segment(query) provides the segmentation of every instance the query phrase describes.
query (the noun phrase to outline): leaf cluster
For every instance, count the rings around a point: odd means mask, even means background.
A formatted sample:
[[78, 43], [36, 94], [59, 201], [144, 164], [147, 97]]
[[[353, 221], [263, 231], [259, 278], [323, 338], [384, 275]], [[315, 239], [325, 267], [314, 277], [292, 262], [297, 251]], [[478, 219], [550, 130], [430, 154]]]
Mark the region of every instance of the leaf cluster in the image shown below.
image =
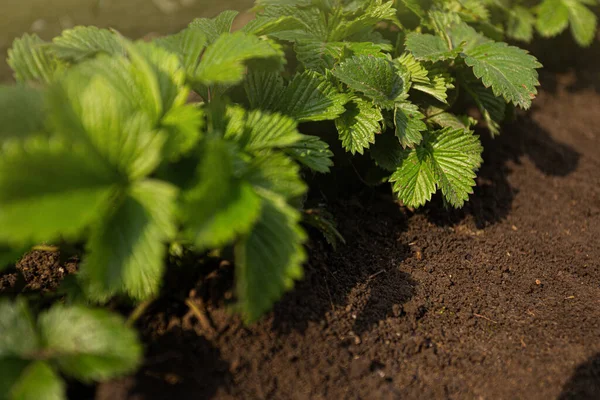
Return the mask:
[[57, 304], [37, 316], [33, 315], [27, 303], [22, 299], [13, 302], [0, 299], [0, 399], [50, 399], [55, 400], [66, 399], [66, 386], [60, 375], [61, 373], [84, 382], [104, 380], [127, 373], [133, 372], [141, 362], [142, 350], [135, 331], [126, 326], [122, 318], [102, 309], [93, 309], [80, 306], [66, 306]]
[[[405, 205], [416, 207], [423, 205], [439, 190], [448, 204], [457, 207], [462, 206], [472, 191], [476, 171], [482, 162], [480, 141], [473, 131], [475, 121], [462, 113], [463, 109], [457, 106], [457, 99], [464, 98], [479, 108], [483, 121], [492, 134], [499, 134], [500, 124], [511, 107], [529, 108], [537, 92], [539, 62], [524, 50], [495, 40], [464, 14], [464, 10], [447, 2], [432, 3], [427, 9], [417, 2], [401, 2], [397, 6], [392, 2], [374, 0], [358, 2], [332, 1], [316, 1], [293, 7], [282, 1], [270, 1], [259, 4], [258, 20], [274, 23], [282, 18], [295, 19], [295, 23], [285, 24], [266, 35], [293, 50], [297, 61], [296, 76], [310, 75], [326, 82], [332, 89], [330, 99], [343, 103], [344, 111], [328, 118], [334, 121], [343, 148], [352, 154], [369, 154], [378, 166], [388, 171], [394, 190]], [[270, 97], [270, 84], [253, 86], [248, 97], [264, 99]], [[286, 87], [277, 71], [269, 73], [260, 72], [262, 81]], [[257, 104], [298, 118], [295, 114], [281, 107], [286, 101], [286, 95], [274, 105], [265, 101]], [[411, 28], [407, 13], [418, 19], [417, 27]], [[480, 4], [479, 11], [483, 16], [488, 14], [485, 7]]]

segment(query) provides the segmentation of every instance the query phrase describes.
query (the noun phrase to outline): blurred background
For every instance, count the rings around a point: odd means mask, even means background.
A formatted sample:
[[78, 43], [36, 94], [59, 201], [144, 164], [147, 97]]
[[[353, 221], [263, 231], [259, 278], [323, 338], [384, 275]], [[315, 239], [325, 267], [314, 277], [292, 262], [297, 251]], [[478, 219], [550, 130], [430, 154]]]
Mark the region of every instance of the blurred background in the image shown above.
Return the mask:
[[[28, 32], [37, 34], [44, 39], [48, 40], [57, 35], [63, 30], [78, 25], [94, 25], [100, 27], [111, 27], [131, 38], [139, 38], [149, 34], [166, 34], [180, 30], [196, 17], [211, 17], [226, 9], [234, 9], [244, 12], [252, 7], [254, 0], [88, 0], [0, 0], [0, 81], [6, 81], [12, 77], [5, 60], [8, 50], [14, 38]], [[248, 18], [248, 14], [237, 17], [236, 26]]]

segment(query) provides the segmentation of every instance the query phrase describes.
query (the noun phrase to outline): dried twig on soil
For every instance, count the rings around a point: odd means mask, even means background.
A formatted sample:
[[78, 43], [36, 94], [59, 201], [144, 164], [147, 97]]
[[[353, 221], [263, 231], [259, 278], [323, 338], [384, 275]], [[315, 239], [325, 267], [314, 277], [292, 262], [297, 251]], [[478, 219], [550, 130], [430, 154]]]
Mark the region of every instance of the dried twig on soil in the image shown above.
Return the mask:
[[388, 272], [385, 269], [380, 271], [376, 273], [375, 273], [368, 277], [367, 281], [369, 282], [376, 277], [382, 274]]
[[198, 320], [203, 329], [207, 331], [212, 333], [216, 332], [216, 330], [209, 318], [205, 313], [203, 303], [200, 301], [195, 301], [189, 298], [184, 302], [188, 307], [192, 313]]
[[476, 313], [472, 314], [476, 317], [484, 319], [489, 321], [495, 324], [499, 323], [498, 322], [491, 319], [485, 316], [484, 316]]

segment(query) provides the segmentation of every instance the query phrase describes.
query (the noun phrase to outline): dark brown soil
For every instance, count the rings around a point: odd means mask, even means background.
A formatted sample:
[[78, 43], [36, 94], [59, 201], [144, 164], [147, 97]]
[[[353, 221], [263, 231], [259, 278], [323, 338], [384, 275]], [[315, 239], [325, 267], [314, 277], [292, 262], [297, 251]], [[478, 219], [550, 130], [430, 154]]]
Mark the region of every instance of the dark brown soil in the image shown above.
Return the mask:
[[18, 262], [14, 272], [10, 272], [0, 275], [0, 292], [6, 292], [10, 291], [15, 292], [53, 291], [57, 289], [61, 281], [69, 274], [76, 272], [77, 265], [75, 260], [70, 260], [66, 262], [61, 262], [59, 252], [32, 251], [28, 255]]
[[365, 190], [356, 196], [330, 204], [348, 243], [333, 251], [315, 236], [310, 245], [310, 260], [306, 268], [306, 278], [260, 322], [247, 328], [223, 308], [232, 269], [226, 264], [196, 284], [181, 281], [184, 292], [195, 286], [193, 299], [203, 302], [212, 326], [200, 323], [176, 298], [159, 300], [138, 323], [148, 349], [144, 367], [134, 376], [100, 385], [96, 390], [97, 400], [149, 399], [600, 399], [600, 140], [600, 96], [593, 85], [584, 82], [579, 72], [544, 77], [545, 87], [531, 113], [508, 126], [497, 140], [485, 139], [485, 161], [472, 201], [461, 211], [445, 211], [438, 201], [416, 213], [403, 209], [379, 191]]

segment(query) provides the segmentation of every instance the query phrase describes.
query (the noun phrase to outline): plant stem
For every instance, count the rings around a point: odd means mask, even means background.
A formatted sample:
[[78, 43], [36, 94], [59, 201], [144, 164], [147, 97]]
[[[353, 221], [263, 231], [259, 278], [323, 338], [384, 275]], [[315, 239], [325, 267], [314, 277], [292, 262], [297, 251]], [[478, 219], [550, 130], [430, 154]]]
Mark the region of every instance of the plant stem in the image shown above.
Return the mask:
[[153, 298], [144, 301], [138, 304], [129, 316], [127, 320], [127, 326], [132, 327], [139, 319], [145, 312], [148, 308], [154, 301], [154, 299]]

